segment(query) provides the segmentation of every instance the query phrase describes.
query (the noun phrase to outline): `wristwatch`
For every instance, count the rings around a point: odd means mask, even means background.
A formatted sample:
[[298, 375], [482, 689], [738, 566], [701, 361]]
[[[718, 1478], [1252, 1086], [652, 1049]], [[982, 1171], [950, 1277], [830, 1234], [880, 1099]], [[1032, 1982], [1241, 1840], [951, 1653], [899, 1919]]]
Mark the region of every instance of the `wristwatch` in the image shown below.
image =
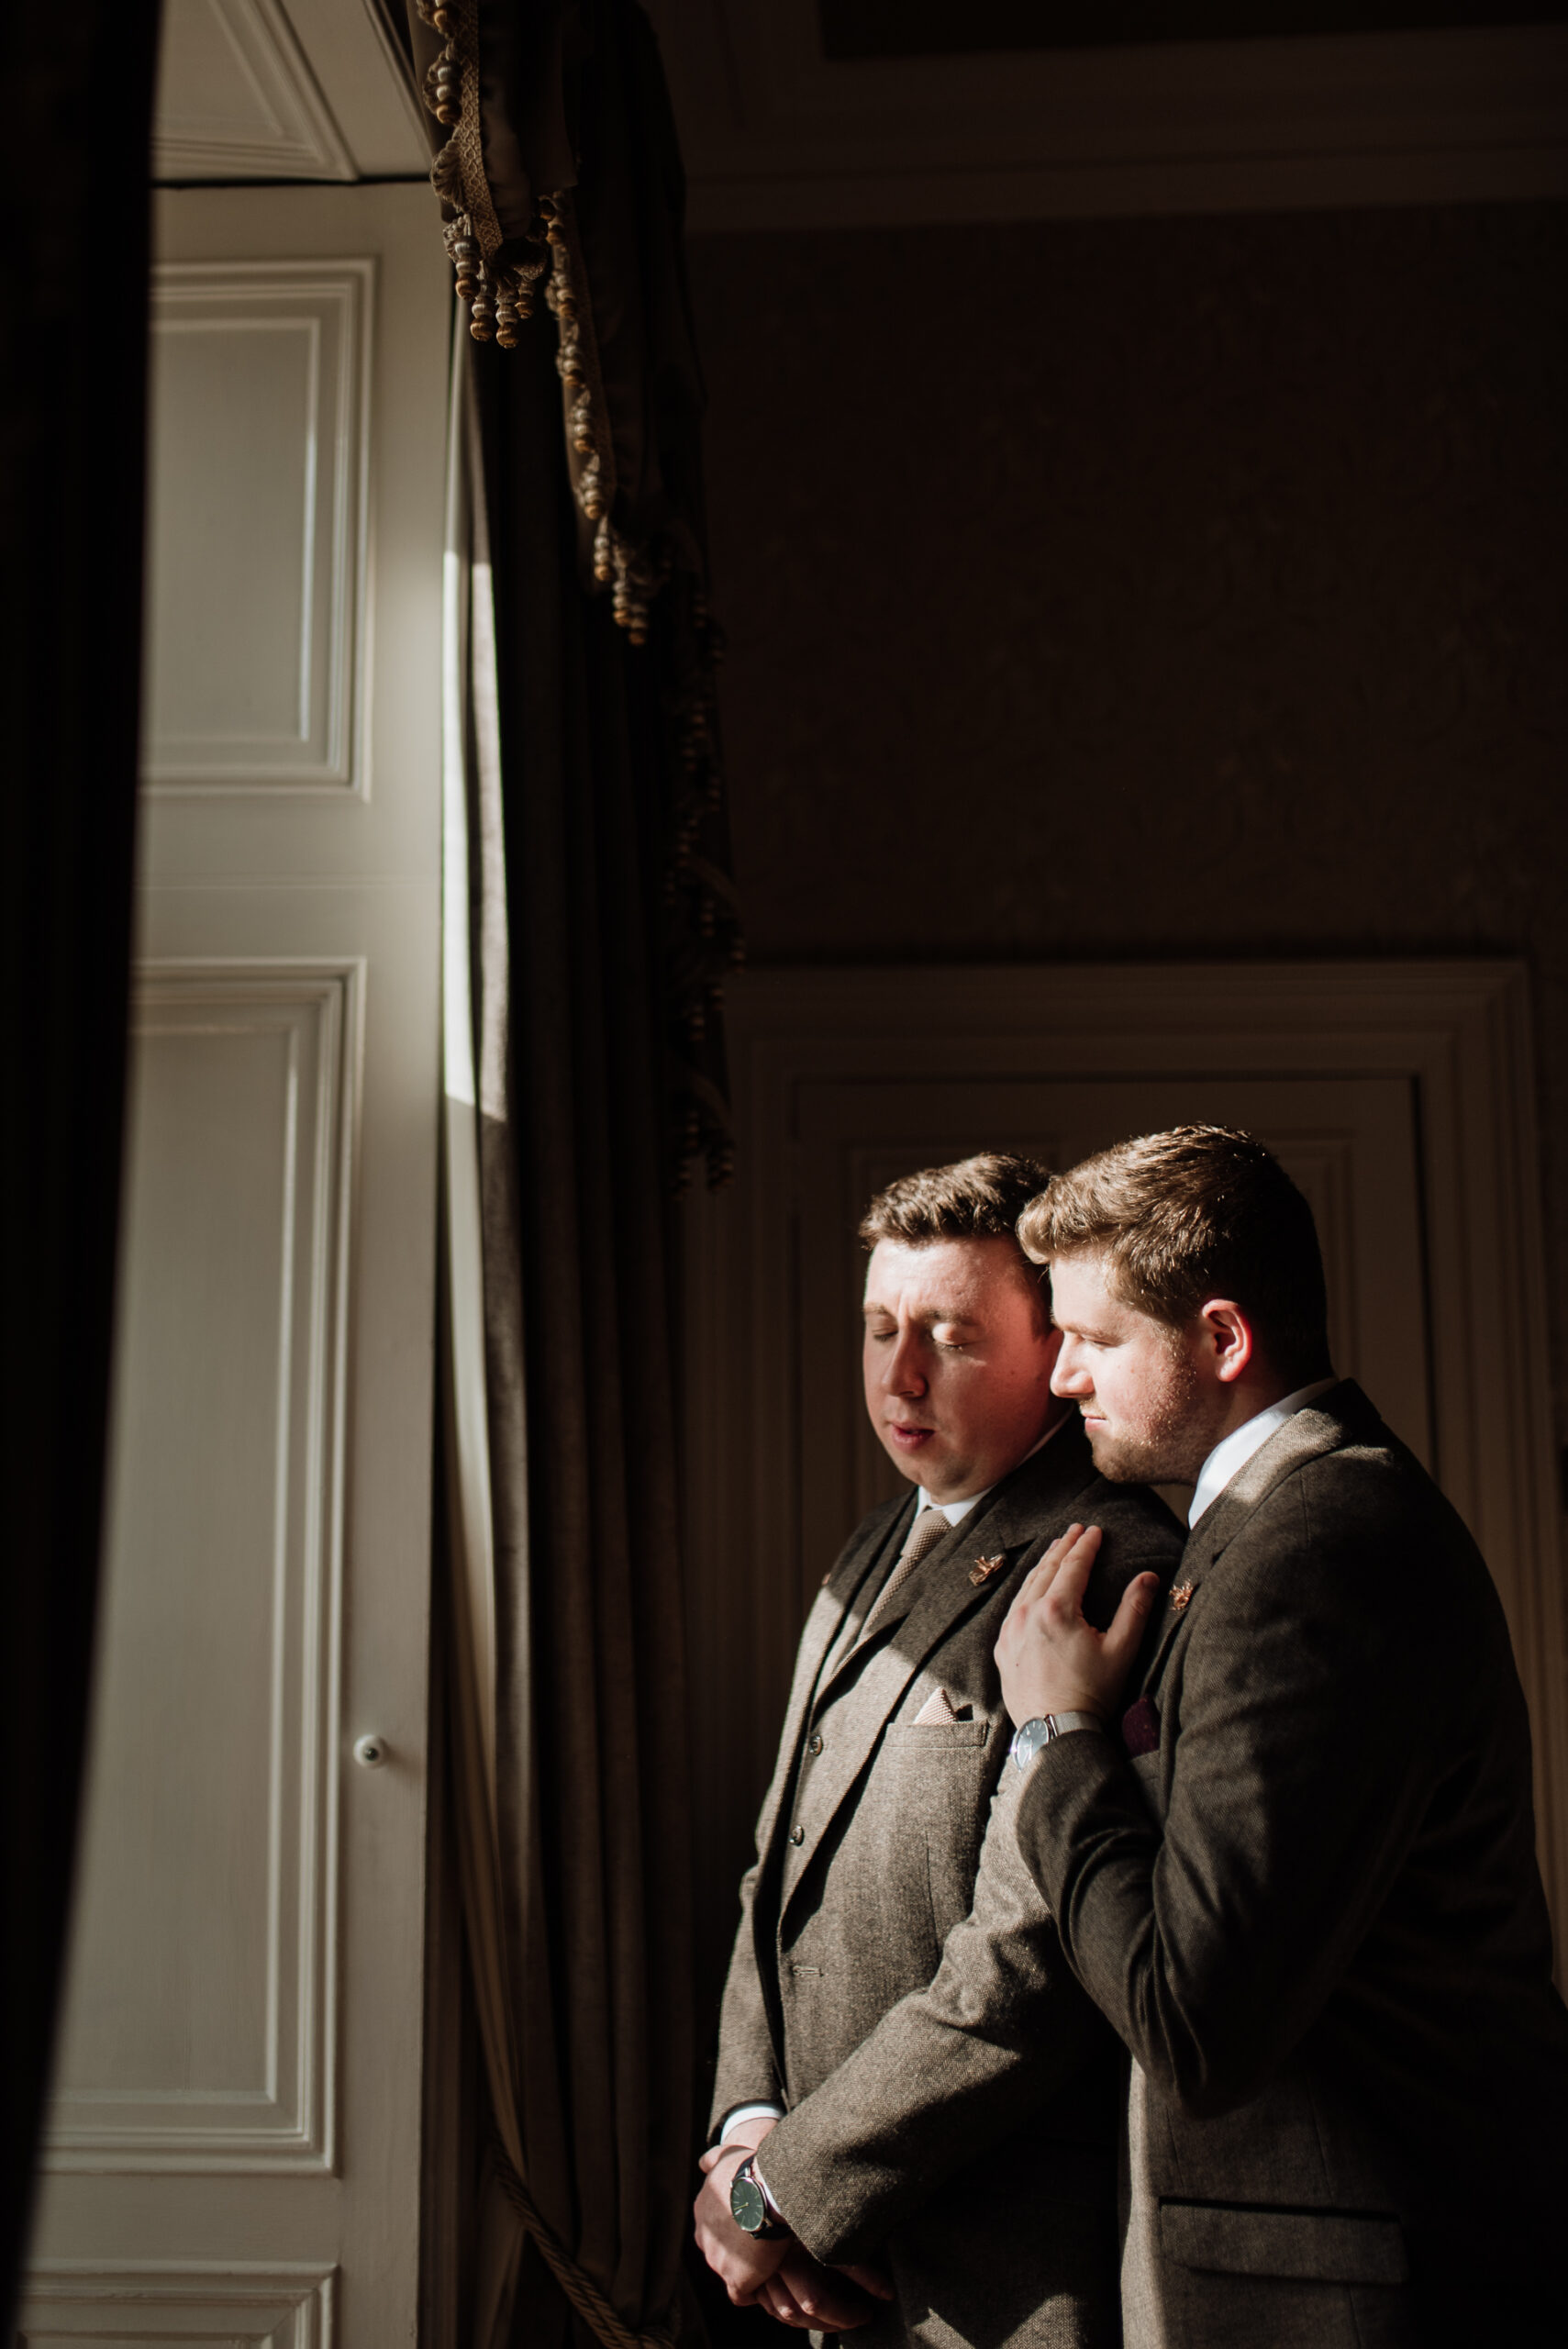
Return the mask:
[[754, 2175], [754, 2155], [749, 2155], [739, 2165], [731, 2179], [729, 2197], [731, 2214], [737, 2225], [754, 2240], [766, 2241], [783, 2240], [793, 2232], [772, 2204], [762, 2180]]
[[1104, 1732], [1106, 1726], [1096, 1714], [1084, 1710], [1073, 1710], [1033, 1718], [1016, 1729], [1008, 1752], [1021, 1773], [1026, 1771], [1037, 1753], [1048, 1743], [1069, 1732], [1089, 1730]]

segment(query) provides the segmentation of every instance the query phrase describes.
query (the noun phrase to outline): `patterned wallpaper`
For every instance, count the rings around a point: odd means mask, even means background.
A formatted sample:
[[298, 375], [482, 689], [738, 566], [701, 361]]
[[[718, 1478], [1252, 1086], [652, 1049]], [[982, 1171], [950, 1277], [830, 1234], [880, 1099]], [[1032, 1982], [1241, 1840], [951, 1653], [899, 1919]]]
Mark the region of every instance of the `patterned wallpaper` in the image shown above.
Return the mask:
[[1563, 759], [1568, 559], [1568, 214], [1557, 206], [1491, 206], [713, 238], [695, 243], [692, 267], [709, 391], [708, 485], [719, 609], [730, 640], [723, 701], [738, 867], [754, 962], [1473, 953], [1524, 954], [1535, 984], [1560, 1427], [1568, 1441], [1568, 816]]

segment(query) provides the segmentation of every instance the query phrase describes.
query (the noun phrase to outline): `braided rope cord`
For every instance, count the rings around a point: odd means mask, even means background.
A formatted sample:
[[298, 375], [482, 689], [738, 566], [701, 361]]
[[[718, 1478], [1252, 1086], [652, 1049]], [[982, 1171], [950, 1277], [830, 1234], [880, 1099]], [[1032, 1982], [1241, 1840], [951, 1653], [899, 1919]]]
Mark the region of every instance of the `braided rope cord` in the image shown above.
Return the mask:
[[492, 2149], [498, 2179], [511, 2204], [568, 2299], [606, 2349], [674, 2349], [675, 2331], [669, 2323], [637, 2332], [626, 2325], [600, 2289], [562, 2247], [496, 2134]]

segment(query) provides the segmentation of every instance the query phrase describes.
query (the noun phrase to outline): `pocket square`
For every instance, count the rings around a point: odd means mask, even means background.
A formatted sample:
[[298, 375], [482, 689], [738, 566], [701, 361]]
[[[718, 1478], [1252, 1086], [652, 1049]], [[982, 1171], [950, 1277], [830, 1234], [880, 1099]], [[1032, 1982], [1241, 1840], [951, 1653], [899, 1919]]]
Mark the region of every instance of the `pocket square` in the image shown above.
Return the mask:
[[1159, 1714], [1152, 1700], [1144, 1695], [1124, 1712], [1121, 1722], [1121, 1731], [1124, 1746], [1129, 1757], [1134, 1758], [1158, 1752], [1160, 1741]]
[[973, 1706], [967, 1702], [955, 1708], [945, 1688], [939, 1686], [932, 1693], [915, 1719], [915, 1725], [932, 1725], [946, 1726], [973, 1719]]

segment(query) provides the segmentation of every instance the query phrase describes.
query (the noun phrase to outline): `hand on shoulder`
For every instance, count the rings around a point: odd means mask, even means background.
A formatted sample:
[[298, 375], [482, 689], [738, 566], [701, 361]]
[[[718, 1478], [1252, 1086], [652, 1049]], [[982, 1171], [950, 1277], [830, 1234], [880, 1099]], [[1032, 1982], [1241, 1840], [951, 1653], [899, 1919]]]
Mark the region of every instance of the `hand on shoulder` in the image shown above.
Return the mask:
[[1074, 1523], [1052, 1543], [1022, 1584], [1006, 1620], [995, 1651], [1006, 1709], [1016, 1725], [1049, 1714], [1080, 1710], [1093, 1713], [1108, 1725], [1112, 1720], [1161, 1587], [1159, 1575], [1150, 1571], [1136, 1575], [1123, 1593], [1109, 1628], [1102, 1634], [1084, 1616], [1083, 1598], [1102, 1539], [1100, 1528]]

